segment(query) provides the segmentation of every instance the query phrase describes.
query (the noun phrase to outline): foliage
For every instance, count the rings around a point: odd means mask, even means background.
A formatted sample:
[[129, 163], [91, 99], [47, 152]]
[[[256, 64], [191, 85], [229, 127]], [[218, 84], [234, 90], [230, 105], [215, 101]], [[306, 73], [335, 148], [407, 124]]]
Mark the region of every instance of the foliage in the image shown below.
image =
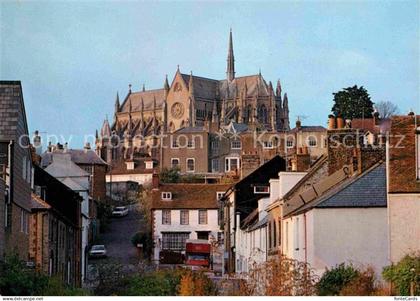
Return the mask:
[[377, 288], [375, 285], [375, 275], [374, 271], [372, 267], [368, 267], [365, 269], [357, 272], [357, 276], [348, 282], [340, 291], [340, 295], [345, 296], [367, 296], [376, 295]]
[[173, 168], [163, 168], [160, 173], [159, 176], [160, 181], [163, 183], [177, 183], [180, 181], [180, 177], [179, 168], [175, 167]]
[[362, 118], [371, 118], [373, 111], [373, 104], [367, 91], [363, 86], [359, 87], [356, 85], [352, 87], [345, 88], [341, 91], [333, 93], [334, 97], [334, 105], [331, 111], [337, 116], [341, 116], [345, 119]]
[[108, 229], [111, 222], [112, 210], [112, 206], [107, 204], [103, 202], [98, 202], [97, 207], [97, 218], [99, 219], [100, 223], [100, 232], [104, 232]]
[[153, 241], [151, 236], [150, 233], [148, 233], [136, 232], [131, 239], [133, 246], [137, 247], [137, 244], [142, 244], [143, 246], [143, 251], [144, 255], [148, 256], [151, 254], [153, 246]]
[[157, 271], [145, 274], [141, 274], [131, 277], [128, 283], [128, 287], [124, 295], [131, 296], [176, 296], [178, 288], [183, 271], [179, 269], [177, 270], [161, 271]]
[[414, 286], [414, 295], [420, 295], [420, 254], [415, 254], [411, 255], [407, 255], [399, 261], [396, 265], [392, 265], [385, 267], [382, 273], [385, 280], [391, 282], [395, 285], [396, 293], [402, 296], [406, 296], [410, 295], [410, 286], [413, 282]]
[[398, 106], [393, 103], [389, 101], [380, 101], [382, 102], [375, 103], [375, 107], [378, 112], [380, 117], [383, 118], [388, 118], [394, 115], [398, 114], [399, 111]]
[[71, 287], [64, 284], [59, 277], [54, 277], [51, 278], [35, 269], [27, 268], [24, 262], [20, 260], [16, 254], [5, 257], [4, 262], [0, 262], [0, 295], [21, 296], [30, 296], [34, 295], [43, 296], [74, 296], [87, 295], [86, 290]]
[[119, 263], [110, 259], [107, 259], [95, 264], [95, 270], [94, 272], [97, 276], [97, 280], [98, 282], [94, 292], [96, 296], [123, 295], [128, 283], [128, 278], [126, 278], [122, 270], [123, 266]]
[[341, 290], [359, 275], [359, 273], [356, 268], [353, 267], [353, 265], [346, 265], [342, 263], [336, 266], [330, 270], [327, 268], [317, 285], [317, 294], [321, 296], [335, 296], [339, 295]]
[[315, 294], [315, 285], [318, 279], [314, 272], [307, 263], [301, 262], [280, 255], [260, 264], [253, 263], [249, 273], [243, 275], [246, 281], [240, 282], [238, 295], [255, 295], [278, 296], [289, 296], [293, 295], [302, 296], [309, 296]]
[[202, 272], [195, 272], [188, 270], [186, 270], [181, 277], [178, 292], [178, 296], [213, 296], [217, 295], [217, 291], [215, 286], [211, 279], [210, 279]]

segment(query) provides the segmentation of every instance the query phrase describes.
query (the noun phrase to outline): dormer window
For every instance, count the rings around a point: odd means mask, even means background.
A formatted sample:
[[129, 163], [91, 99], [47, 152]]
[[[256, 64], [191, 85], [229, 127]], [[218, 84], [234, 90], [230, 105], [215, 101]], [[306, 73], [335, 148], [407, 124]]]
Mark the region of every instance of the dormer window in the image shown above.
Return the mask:
[[170, 192], [162, 192], [161, 196], [162, 200], [172, 200], [172, 193]]
[[241, 149], [241, 141], [239, 140], [235, 140], [231, 141], [231, 149]]
[[218, 201], [222, 198], [225, 192], [216, 192], [216, 197]]
[[258, 185], [254, 186], [254, 193], [257, 194], [268, 194], [270, 193], [270, 189], [269, 185]]
[[264, 141], [263, 144], [263, 148], [266, 149], [272, 149], [273, 147], [273, 142], [271, 141]]
[[148, 169], [153, 169], [153, 161], [145, 161], [145, 168]]
[[134, 170], [135, 165], [134, 161], [127, 161], [126, 164], [127, 170]]

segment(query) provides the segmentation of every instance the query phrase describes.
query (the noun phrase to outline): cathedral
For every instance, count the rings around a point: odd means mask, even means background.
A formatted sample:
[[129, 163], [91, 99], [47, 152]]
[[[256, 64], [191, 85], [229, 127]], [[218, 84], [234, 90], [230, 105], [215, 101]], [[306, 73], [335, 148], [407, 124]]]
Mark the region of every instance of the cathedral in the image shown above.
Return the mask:
[[[96, 148], [99, 155], [107, 162], [118, 159], [127, 159], [142, 155], [156, 157], [152, 145], [156, 143], [159, 135], [165, 134], [169, 135], [184, 128], [206, 128], [205, 124], [213, 124], [206, 129], [216, 132], [230, 123], [244, 124], [249, 129], [262, 129], [272, 132], [285, 131], [289, 130], [289, 111], [287, 93], [282, 94], [282, 87], [278, 79], [275, 89], [271, 81], [267, 83], [261, 74], [236, 77], [232, 35], [231, 30], [229, 36], [226, 72], [226, 78], [219, 80], [181, 73], [178, 67], [171, 83], [165, 78], [163, 88], [150, 90], [146, 90], [144, 86], [141, 91], [132, 91], [130, 84], [128, 93], [121, 103], [117, 92], [115, 104], [115, 111], [112, 124], [106, 118], [100, 131], [97, 135]], [[119, 147], [109, 147], [110, 143], [116, 145], [118, 140]]]

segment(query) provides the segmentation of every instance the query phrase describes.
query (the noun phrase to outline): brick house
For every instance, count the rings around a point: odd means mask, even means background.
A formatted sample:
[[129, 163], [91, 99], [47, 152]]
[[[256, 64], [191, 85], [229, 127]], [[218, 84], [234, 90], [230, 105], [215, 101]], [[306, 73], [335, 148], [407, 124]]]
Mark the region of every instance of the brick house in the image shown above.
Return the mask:
[[407, 254], [420, 251], [420, 174], [420, 115], [409, 114], [409, 116], [396, 116], [392, 117], [389, 141], [387, 145], [388, 155], [387, 159], [388, 169], [388, 204], [390, 247], [389, 249], [391, 262], [396, 263]]
[[[154, 248], [152, 258], [154, 262], [171, 264], [182, 263], [182, 255], [185, 254], [185, 241], [188, 239], [203, 239], [209, 241], [221, 241], [220, 218], [220, 208], [219, 199], [229, 187], [229, 185], [223, 184], [193, 184], [181, 183], [179, 184], [161, 184], [152, 190], [152, 204], [151, 208], [152, 224], [152, 232], [154, 244]], [[219, 256], [212, 261], [219, 263], [219, 268], [221, 271], [222, 257], [223, 251], [220, 249]]]
[[31, 199], [32, 205], [32, 211], [30, 221], [30, 234], [29, 253], [30, 259], [35, 265], [37, 269], [51, 276], [58, 276], [63, 282], [73, 286], [81, 286], [82, 273], [81, 268], [81, 218], [80, 214], [82, 199], [79, 195], [60, 181], [52, 176], [41, 168], [35, 165], [34, 188], [34, 192]]
[[20, 81], [0, 81], [0, 177], [5, 181], [7, 194], [7, 198], [5, 204], [5, 222], [0, 226], [5, 228], [5, 249], [6, 253], [17, 253], [20, 259], [28, 262], [29, 256], [29, 220], [31, 201], [31, 187], [33, 183], [33, 171], [29, 146], [30, 144], [21, 83]]

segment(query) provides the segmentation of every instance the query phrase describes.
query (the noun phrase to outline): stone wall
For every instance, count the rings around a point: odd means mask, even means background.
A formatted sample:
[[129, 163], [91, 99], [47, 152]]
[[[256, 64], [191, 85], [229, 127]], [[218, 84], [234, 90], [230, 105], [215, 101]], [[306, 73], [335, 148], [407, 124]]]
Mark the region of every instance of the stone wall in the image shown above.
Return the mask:
[[5, 219], [4, 221], [5, 215], [5, 200], [4, 202], [5, 196], [5, 182], [0, 177], [0, 260], [3, 258], [5, 249], [5, 229], [4, 224], [5, 226]]

